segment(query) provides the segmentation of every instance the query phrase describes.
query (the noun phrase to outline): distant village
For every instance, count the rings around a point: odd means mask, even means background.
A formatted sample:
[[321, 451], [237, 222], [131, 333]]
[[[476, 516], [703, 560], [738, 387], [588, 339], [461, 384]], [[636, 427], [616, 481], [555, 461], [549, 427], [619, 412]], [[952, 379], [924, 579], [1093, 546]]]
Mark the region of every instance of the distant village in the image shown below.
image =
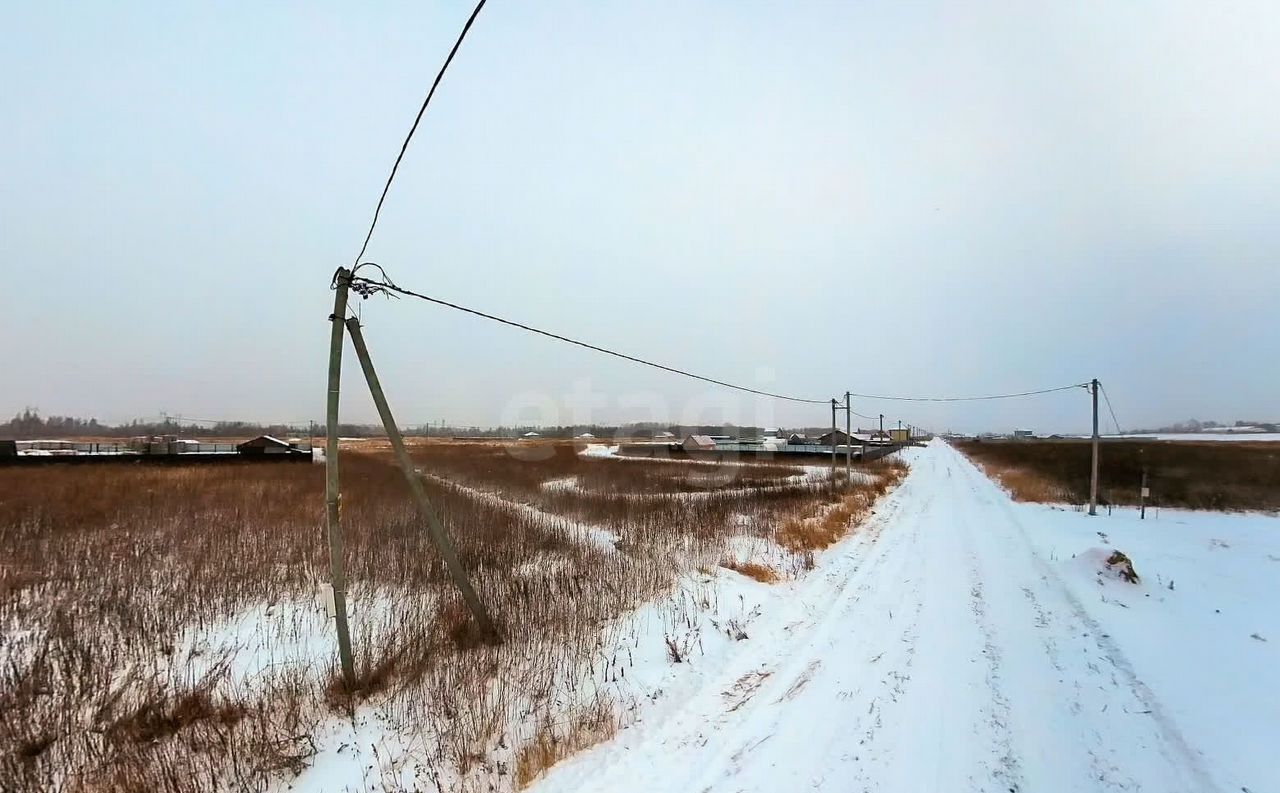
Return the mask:
[[176, 435], [150, 435], [115, 441], [29, 440], [0, 440], [0, 464], [34, 464], [58, 462], [237, 462], [307, 462], [313, 459], [313, 445], [310, 439], [290, 438], [284, 440], [268, 435], [261, 435], [239, 443], [211, 443], [181, 438]]

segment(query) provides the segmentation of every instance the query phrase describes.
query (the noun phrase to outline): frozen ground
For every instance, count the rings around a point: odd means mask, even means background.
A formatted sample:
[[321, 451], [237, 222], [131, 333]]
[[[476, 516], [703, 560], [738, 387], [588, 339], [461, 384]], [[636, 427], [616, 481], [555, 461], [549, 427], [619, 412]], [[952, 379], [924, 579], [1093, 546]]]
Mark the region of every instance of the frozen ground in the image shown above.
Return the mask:
[[[936, 441], [919, 453], [905, 482], [883, 502], [866, 527], [822, 556], [814, 573], [799, 581], [775, 587], [742, 617], [743, 639], [638, 678], [662, 682], [616, 738], [560, 763], [532, 786], [535, 791], [934, 791], [1280, 791], [1280, 767], [1273, 761], [1280, 731], [1280, 519], [1265, 516], [1164, 512], [1143, 522], [1131, 511], [1096, 517], [1045, 506], [1015, 504], [956, 451]], [[1123, 583], [1104, 561], [1116, 548], [1129, 554], [1142, 582]], [[668, 663], [656, 653], [647, 665]]]
[[1280, 433], [1227, 433], [1165, 433], [1134, 435], [1126, 435], [1125, 438], [1142, 439], [1204, 441], [1251, 442], [1280, 441]]

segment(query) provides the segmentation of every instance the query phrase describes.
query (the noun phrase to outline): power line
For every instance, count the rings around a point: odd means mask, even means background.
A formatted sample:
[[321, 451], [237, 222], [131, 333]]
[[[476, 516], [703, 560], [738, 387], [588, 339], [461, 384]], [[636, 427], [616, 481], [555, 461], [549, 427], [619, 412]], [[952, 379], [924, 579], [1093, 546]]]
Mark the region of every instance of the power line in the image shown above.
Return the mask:
[[1110, 414], [1113, 420], [1118, 436], [1123, 434], [1108, 396], [1104, 385], [1100, 381], [1099, 383], [1100, 388]]
[[475, 20], [485, 4], [486, 0], [479, 0], [435, 78], [403, 142], [377, 203], [371, 224], [361, 248], [354, 261], [358, 263], [366, 251], [379, 218], [382, 207], [409, 144], [442, 78]]
[[850, 407], [850, 412], [855, 416], [866, 419], [871, 420], [878, 420], [879, 416], [871, 416], [860, 413], [856, 411], [852, 411]]
[[[352, 289], [366, 297], [377, 293], [405, 295], [495, 322], [650, 367], [728, 388], [771, 398], [807, 404], [830, 405], [831, 399], [811, 399], [765, 391], [736, 384], [644, 359], [511, 320], [398, 286], [391, 282], [383, 268], [370, 261], [359, 266], [376, 266], [382, 274], [382, 280], [378, 281], [352, 274], [349, 278]], [[1079, 384], [1012, 394], [993, 395], [978, 397], [933, 398], [875, 397], [853, 393], [849, 396], [867, 399], [894, 399], [902, 401], [966, 401], [978, 399], [999, 399], [1042, 394], [1079, 387]], [[880, 416], [871, 416], [854, 412], [859, 417], [870, 420], [878, 420]]]
[[850, 396], [872, 400], [923, 402], [957, 402], [1006, 399], [1044, 394], [1084, 387], [1088, 387], [1089, 383], [1078, 383], [1058, 387], [1012, 393], [954, 397], [918, 397], [874, 395], [854, 393]]
[[831, 399], [810, 399], [764, 391], [697, 374], [681, 369], [658, 363], [520, 323], [397, 286], [386, 280], [379, 282], [353, 275], [350, 280], [355, 290], [364, 294], [385, 291], [416, 298], [499, 323], [605, 354], [665, 371], [736, 390], [777, 399], [801, 403], [828, 405]]

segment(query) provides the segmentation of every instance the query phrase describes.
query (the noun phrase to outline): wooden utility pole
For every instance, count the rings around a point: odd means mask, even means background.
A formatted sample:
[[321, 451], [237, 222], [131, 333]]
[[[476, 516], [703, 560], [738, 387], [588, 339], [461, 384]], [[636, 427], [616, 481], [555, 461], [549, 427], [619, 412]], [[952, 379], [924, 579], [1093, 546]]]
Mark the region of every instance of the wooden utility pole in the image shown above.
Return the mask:
[[362, 367], [367, 383], [399, 465], [405, 477], [412, 495], [427, 525], [429, 536], [444, 560], [449, 573], [481, 630], [489, 639], [498, 640], [500, 636], [486, 609], [469, 581], [448, 535], [435, 513], [428, 499], [420, 477], [407, 450], [375, 371], [357, 319], [353, 317], [346, 320], [346, 327]]
[[1145, 501], [1149, 495], [1148, 480], [1148, 472], [1145, 466], [1142, 471], [1140, 491], [1140, 519], [1145, 519]]
[[1099, 381], [1095, 378], [1091, 380], [1092, 412], [1092, 455], [1090, 493], [1089, 515], [1093, 516], [1097, 514], [1096, 510], [1099, 479], [1099, 431], [1098, 408], [1098, 395]]
[[851, 481], [851, 453], [852, 445], [851, 422], [851, 393], [846, 390], [845, 397], [846, 427], [846, 482]]
[[355, 670], [346, 609], [346, 586], [343, 538], [340, 525], [340, 499], [338, 453], [338, 425], [340, 380], [343, 334], [351, 272], [341, 267], [335, 277], [335, 304], [330, 320], [332, 325], [328, 379], [326, 424], [326, 498], [327, 536], [330, 564], [330, 583], [332, 591], [339, 658], [344, 681], [350, 690], [355, 684]]
[[831, 400], [831, 454], [830, 475], [831, 487], [834, 493], [836, 468], [836, 418], [837, 402], [833, 397]]

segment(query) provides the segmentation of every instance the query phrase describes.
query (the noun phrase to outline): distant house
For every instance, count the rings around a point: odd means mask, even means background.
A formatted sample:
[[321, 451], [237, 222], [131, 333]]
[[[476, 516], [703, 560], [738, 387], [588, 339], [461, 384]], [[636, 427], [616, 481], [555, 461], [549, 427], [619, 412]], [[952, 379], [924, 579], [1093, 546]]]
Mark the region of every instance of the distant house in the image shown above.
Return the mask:
[[268, 435], [263, 435], [236, 445], [236, 451], [240, 454], [246, 455], [279, 454], [304, 454], [287, 442]]
[[685, 451], [714, 451], [716, 448], [716, 442], [711, 436], [705, 435], [690, 435], [683, 441], [682, 446]]
[[839, 430], [835, 430], [824, 434], [817, 439], [817, 444], [825, 446], [840, 445], [848, 445], [850, 437], [846, 432]]
[[808, 444], [809, 442], [805, 434], [800, 433], [792, 433], [787, 440], [788, 445], [799, 445]]
[[577, 438], [582, 439], [593, 439], [596, 437], [591, 433], [585, 432], [577, 436]]
[[910, 429], [905, 427], [903, 428], [891, 428], [888, 432], [890, 440], [896, 443], [905, 443], [909, 441]]
[[525, 432], [522, 437], [526, 439], [530, 439], [539, 438], [540, 434], [534, 431]]
[[667, 431], [662, 432], [658, 433], [657, 437], [665, 439], [672, 439], [676, 437], [673, 432]]
[[1035, 435], [1034, 431], [1029, 429], [1015, 429], [1011, 437], [1016, 440], [1024, 440], [1033, 439]]

